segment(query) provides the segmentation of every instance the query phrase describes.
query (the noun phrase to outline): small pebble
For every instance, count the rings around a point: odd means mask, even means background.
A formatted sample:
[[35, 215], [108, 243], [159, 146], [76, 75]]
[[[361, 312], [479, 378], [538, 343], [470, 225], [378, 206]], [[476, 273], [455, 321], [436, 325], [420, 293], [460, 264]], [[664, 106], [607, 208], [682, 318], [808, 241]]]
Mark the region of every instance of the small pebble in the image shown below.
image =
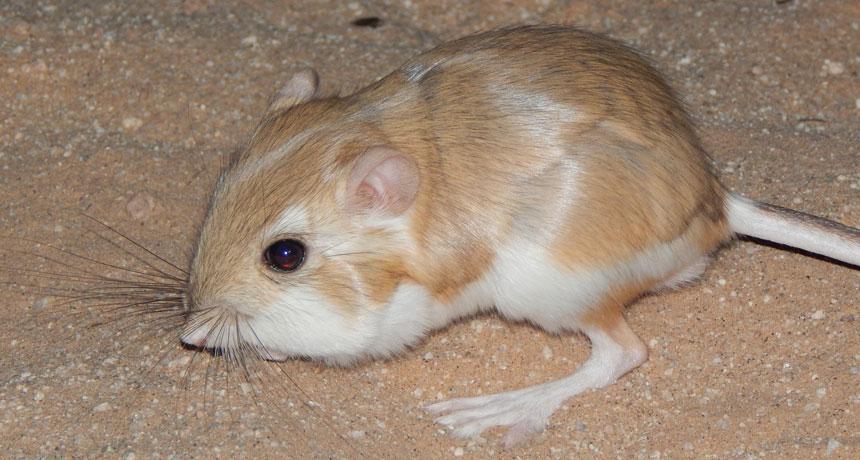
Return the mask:
[[831, 456], [835, 450], [841, 446], [841, 443], [834, 439], [830, 438], [828, 440], [825, 454], [828, 456]]
[[825, 314], [823, 310], [816, 310], [810, 317], [814, 320], [819, 320], [824, 319], [826, 315]]
[[128, 203], [126, 207], [127, 210], [132, 219], [139, 221], [144, 221], [148, 219], [155, 207], [155, 199], [147, 193], [143, 192], [134, 196]]
[[464, 454], [464, 450], [462, 447], [458, 447], [454, 449], [454, 456], [457, 457], [462, 457]]
[[422, 357], [423, 360], [426, 361], [431, 361], [434, 357], [433, 353], [431, 352], [426, 352]]
[[542, 354], [545, 360], [549, 360], [553, 357], [553, 353], [551, 348], [547, 346], [544, 346], [542, 350]]
[[179, 357], [168, 362], [166, 367], [186, 366], [191, 360], [190, 354], [186, 353]]
[[134, 117], [127, 117], [122, 120], [122, 124], [123, 128], [127, 131], [132, 131], [130, 132], [136, 131], [143, 126], [143, 122], [141, 119]]
[[94, 411], [92, 412], [104, 412], [110, 410], [111, 408], [110, 404], [108, 402], [104, 402], [95, 406], [92, 410]]
[[836, 61], [832, 61], [825, 59], [823, 69], [830, 75], [839, 75], [843, 73], [845, 69], [844, 64]]
[[49, 299], [47, 297], [43, 297], [34, 301], [32, 305], [32, 308], [36, 310], [40, 310], [45, 308], [49, 303]]
[[365, 431], [359, 430], [354, 430], [356, 431], [351, 431], [348, 433], [349, 437], [353, 438], [354, 439], [359, 439], [364, 437], [365, 435]]

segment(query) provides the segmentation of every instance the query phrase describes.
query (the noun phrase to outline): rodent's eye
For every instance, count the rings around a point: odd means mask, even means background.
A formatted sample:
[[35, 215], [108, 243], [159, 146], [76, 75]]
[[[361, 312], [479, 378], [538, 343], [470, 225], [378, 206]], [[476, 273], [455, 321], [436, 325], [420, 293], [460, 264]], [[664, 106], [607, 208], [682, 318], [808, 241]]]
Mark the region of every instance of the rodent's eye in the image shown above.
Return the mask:
[[286, 239], [276, 241], [266, 248], [263, 255], [266, 263], [274, 270], [286, 272], [292, 272], [299, 268], [302, 264], [305, 258], [306, 249], [304, 244], [300, 241], [293, 239]]

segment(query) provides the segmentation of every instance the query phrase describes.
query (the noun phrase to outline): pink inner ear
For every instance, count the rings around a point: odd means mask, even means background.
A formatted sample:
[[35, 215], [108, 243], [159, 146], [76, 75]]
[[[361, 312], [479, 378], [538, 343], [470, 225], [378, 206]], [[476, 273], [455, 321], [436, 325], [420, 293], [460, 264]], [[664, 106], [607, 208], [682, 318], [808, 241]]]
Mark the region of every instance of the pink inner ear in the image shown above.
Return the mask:
[[386, 146], [377, 146], [369, 149], [360, 156], [353, 169], [350, 180], [350, 207], [362, 209], [376, 209], [395, 215], [400, 214], [409, 208], [414, 201], [417, 193], [419, 182], [419, 175], [417, 166], [413, 160], [396, 150]]

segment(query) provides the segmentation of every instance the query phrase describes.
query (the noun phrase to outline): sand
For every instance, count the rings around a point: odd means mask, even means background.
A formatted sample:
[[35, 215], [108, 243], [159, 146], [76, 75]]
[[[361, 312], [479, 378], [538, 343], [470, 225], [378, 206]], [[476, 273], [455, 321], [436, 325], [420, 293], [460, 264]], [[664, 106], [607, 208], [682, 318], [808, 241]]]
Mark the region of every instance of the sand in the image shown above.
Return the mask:
[[575, 398], [554, 415], [546, 431], [507, 451], [500, 444], [500, 429], [472, 439], [453, 439], [420, 406], [442, 398], [492, 393], [567, 375], [588, 355], [588, 341], [577, 335], [556, 336], [491, 316], [468, 320], [435, 333], [402, 357], [346, 370], [303, 361], [254, 367], [264, 376], [247, 384], [238, 372], [223, 373], [223, 360], [180, 348], [173, 329], [156, 330], [153, 318], [87, 326], [107, 314], [45, 296], [45, 289], [85, 286], [85, 282], [31, 277], [23, 269], [76, 273], [94, 266], [46, 244], [127, 267], [141, 263], [88, 231], [99, 227], [83, 215], [100, 219], [183, 267], [215, 178], [226, 157], [246, 139], [273, 92], [292, 72], [310, 65], [319, 71], [326, 92], [349, 92], [390, 72], [408, 57], [445, 40], [476, 31], [517, 23], [564, 22], [604, 32], [644, 50], [684, 96], [725, 184], [746, 195], [860, 226], [860, 5], [856, 1], [642, 2], [633, 0], [511, 1], [216, 2], [212, 1], [13, 1], [0, 2], [0, 236], [2, 259], [0, 319], [0, 457], [221, 458], [856, 458], [860, 457], [860, 271], [793, 252], [745, 241], [731, 244], [717, 254], [700, 282], [683, 290], [647, 297], [628, 309], [630, 323], [649, 345], [651, 360], [610, 387]]

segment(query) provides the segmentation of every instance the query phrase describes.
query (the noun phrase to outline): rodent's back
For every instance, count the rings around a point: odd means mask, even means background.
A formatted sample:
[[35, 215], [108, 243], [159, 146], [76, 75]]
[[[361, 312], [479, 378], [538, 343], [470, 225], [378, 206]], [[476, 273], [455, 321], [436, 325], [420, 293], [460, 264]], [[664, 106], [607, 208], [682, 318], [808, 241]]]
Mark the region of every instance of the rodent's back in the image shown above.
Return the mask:
[[[686, 112], [660, 74], [634, 51], [609, 38], [566, 27], [531, 26], [490, 32], [454, 41], [415, 58], [376, 85], [354, 97], [362, 107], [385, 107], [369, 112], [397, 148], [417, 156], [422, 168], [423, 200], [416, 201], [417, 237], [435, 257], [483, 261], [491, 259], [495, 248], [513, 232], [529, 230], [535, 239], [571, 239], [582, 243], [562, 250], [583, 263], [601, 264], [624, 259], [644, 248], [676, 238], [698, 220], [706, 220], [719, 230], [703, 237], [711, 247], [726, 237], [723, 212], [723, 192], [713, 175]], [[526, 229], [516, 227], [558, 218], [551, 214], [562, 211], [547, 205], [561, 194], [575, 171], [578, 191], [565, 224]], [[472, 269], [447, 266], [433, 277], [443, 277], [445, 285], [459, 285], [476, 276]]]

